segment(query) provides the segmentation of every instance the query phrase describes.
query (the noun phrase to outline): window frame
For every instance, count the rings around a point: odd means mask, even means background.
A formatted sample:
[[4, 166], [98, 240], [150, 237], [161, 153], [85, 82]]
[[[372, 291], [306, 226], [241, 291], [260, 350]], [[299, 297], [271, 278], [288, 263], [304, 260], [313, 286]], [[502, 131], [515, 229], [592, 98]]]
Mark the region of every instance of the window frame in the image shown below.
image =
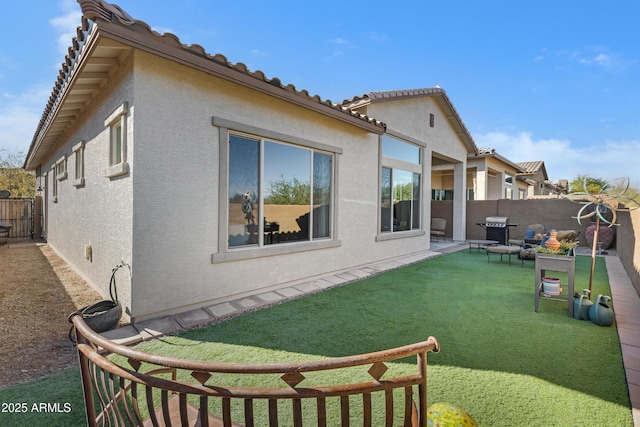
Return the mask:
[[74, 154], [74, 179], [73, 184], [76, 188], [85, 186], [84, 150], [85, 142], [86, 141], [82, 140], [72, 147], [72, 151]]
[[520, 188], [518, 193], [519, 195], [519, 199], [522, 200], [526, 200], [527, 198], [527, 190]]
[[514, 181], [514, 175], [511, 174], [507, 172], [505, 172], [504, 175], [504, 181], [505, 185], [513, 185]]
[[[212, 126], [218, 128], [220, 176], [219, 195], [219, 203], [218, 251], [211, 256], [211, 263], [217, 263], [264, 257], [337, 247], [343, 245], [338, 238], [338, 187], [339, 158], [343, 151], [340, 147], [296, 137], [215, 116], [212, 119]], [[314, 240], [291, 242], [287, 244], [239, 247], [230, 247], [228, 242], [229, 228], [229, 137], [232, 134], [287, 144], [327, 154], [332, 155], [332, 187], [330, 215], [331, 223], [329, 237], [318, 238]]]
[[52, 187], [51, 194], [53, 204], [58, 202], [58, 183], [56, 170], [56, 166], [54, 163], [51, 168], [51, 185]]
[[513, 189], [509, 187], [508, 186], [505, 190], [504, 198], [508, 200], [513, 200]]
[[58, 159], [55, 163], [54, 168], [55, 166], [56, 177], [57, 181], [61, 181], [66, 179], [67, 177], [67, 159], [64, 155]]
[[[126, 101], [114, 110], [104, 123], [105, 128], [108, 128], [108, 167], [105, 171], [105, 177], [112, 178], [126, 174], [129, 170], [126, 153], [127, 151], [127, 123], [128, 103]], [[119, 158], [114, 158], [117, 154], [119, 154]]]
[[[427, 198], [425, 177], [427, 176], [427, 170], [428, 164], [425, 160], [427, 144], [416, 139], [388, 129], [387, 132], [379, 137], [378, 142], [379, 163], [378, 168], [378, 203], [377, 207], [378, 219], [375, 241], [382, 241], [422, 236], [426, 235], [424, 220], [425, 212], [425, 203], [430, 202], [431, 198]], [[396, 169], [420, 175], [420, 184], [419, 195], [420, 195], [418, 216], [420, 220], [419, 228], [412, 228], [408, 230], [390, 231], [382, 231], [382, 208], [381, 204], [382, 186], [382, 172], [383, 168], [390, 168], [393, 180], [393, 169]], [[417, 146], [419, 153], [418, 157], [419, 163], [413, 163], [392, 157], [383, 155], [383, 140], [385, 136], [395, 139], [410, 145]], [[390, 187], [393, 189], [393, 182]]]

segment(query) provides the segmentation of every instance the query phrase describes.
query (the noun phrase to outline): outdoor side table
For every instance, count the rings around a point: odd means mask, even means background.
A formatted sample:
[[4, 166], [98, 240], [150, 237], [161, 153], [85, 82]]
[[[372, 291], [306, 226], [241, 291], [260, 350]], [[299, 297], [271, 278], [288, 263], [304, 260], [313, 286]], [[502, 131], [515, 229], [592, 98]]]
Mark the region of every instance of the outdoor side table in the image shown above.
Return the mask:
[[477, 250], [483, 249], [483, 247], [495, 245], [499, 244], [499, 241], [495, 240], [468, 240], [467, 242], [469, 245], [469, 252], [471, 252], [472, 246], [472, 245], [476, 245]]
[[[535, 312], [538, 312], [539, 302], [540, 299], [561, 301], [567, 301], [569, 306], [568, 309], [569, 317], [573, 317], [573, 312], [575, 260], [575, 256], [557, 255], [545, 254], [537, 253], [535, 261]], [[547, 271], [567, 272], [568, 276], [568, 283], [566, 284], [568, 293], [565, 298], [564, 293], [557, 296], [546, 296], [543, 292], [542, 278], [547, 276]]]

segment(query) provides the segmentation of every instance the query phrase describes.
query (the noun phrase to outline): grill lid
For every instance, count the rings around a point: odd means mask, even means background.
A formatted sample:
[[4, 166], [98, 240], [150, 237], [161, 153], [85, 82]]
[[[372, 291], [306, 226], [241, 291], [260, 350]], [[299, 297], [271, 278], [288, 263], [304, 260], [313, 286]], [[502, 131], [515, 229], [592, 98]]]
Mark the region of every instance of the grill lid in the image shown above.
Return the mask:
[[485, 224], [488, 227], [503, 227], [507, 226], [508, 221], [509, 217], [495, 216], [488, 216], [490, 217], [486, 217]]

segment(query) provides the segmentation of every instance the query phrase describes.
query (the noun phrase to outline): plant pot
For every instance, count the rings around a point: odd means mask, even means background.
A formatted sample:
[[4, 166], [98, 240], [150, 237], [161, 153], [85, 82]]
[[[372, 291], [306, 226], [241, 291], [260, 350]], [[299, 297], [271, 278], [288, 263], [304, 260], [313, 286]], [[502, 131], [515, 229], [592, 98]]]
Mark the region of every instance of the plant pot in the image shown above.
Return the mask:
[[[598, 241], [602, 244], [595, 246], [604, 250], [608, 249], [611, 245], [614, 239], [615, 235], [615, 228], [606, 225], [600, 224], [598, 228]], [[593, 247], [593, 242], [596, 229], [596, 224], [592, 223], [586, 228], [585, 233], [585, 237], [589, 245], [589, 247]]]
[[546, 240], [545, 245], [546, 248], [551, 250], [556, 251], [560, 248], [560, 243], [557, 239], [557, 232], [553, 231], [549, 233], [550, 237]]
[[96, 332], [101, 333], [113, 329], [119, 321], [122, 315], [122, 305], [118, 302], [104, 300], [87, 307], [81, 311], [82, 317], [87, 325]]

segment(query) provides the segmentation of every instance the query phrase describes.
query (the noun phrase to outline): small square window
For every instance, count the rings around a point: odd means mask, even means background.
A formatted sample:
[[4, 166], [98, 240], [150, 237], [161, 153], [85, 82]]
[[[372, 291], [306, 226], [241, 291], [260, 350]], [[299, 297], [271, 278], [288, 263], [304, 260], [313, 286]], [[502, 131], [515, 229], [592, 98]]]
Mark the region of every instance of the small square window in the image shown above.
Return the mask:
[[62, 157], [56, 161], [55, 167], [56, 179], [59, 181], [63, 180], [67, 178], [67, 161], [65, 156]]

